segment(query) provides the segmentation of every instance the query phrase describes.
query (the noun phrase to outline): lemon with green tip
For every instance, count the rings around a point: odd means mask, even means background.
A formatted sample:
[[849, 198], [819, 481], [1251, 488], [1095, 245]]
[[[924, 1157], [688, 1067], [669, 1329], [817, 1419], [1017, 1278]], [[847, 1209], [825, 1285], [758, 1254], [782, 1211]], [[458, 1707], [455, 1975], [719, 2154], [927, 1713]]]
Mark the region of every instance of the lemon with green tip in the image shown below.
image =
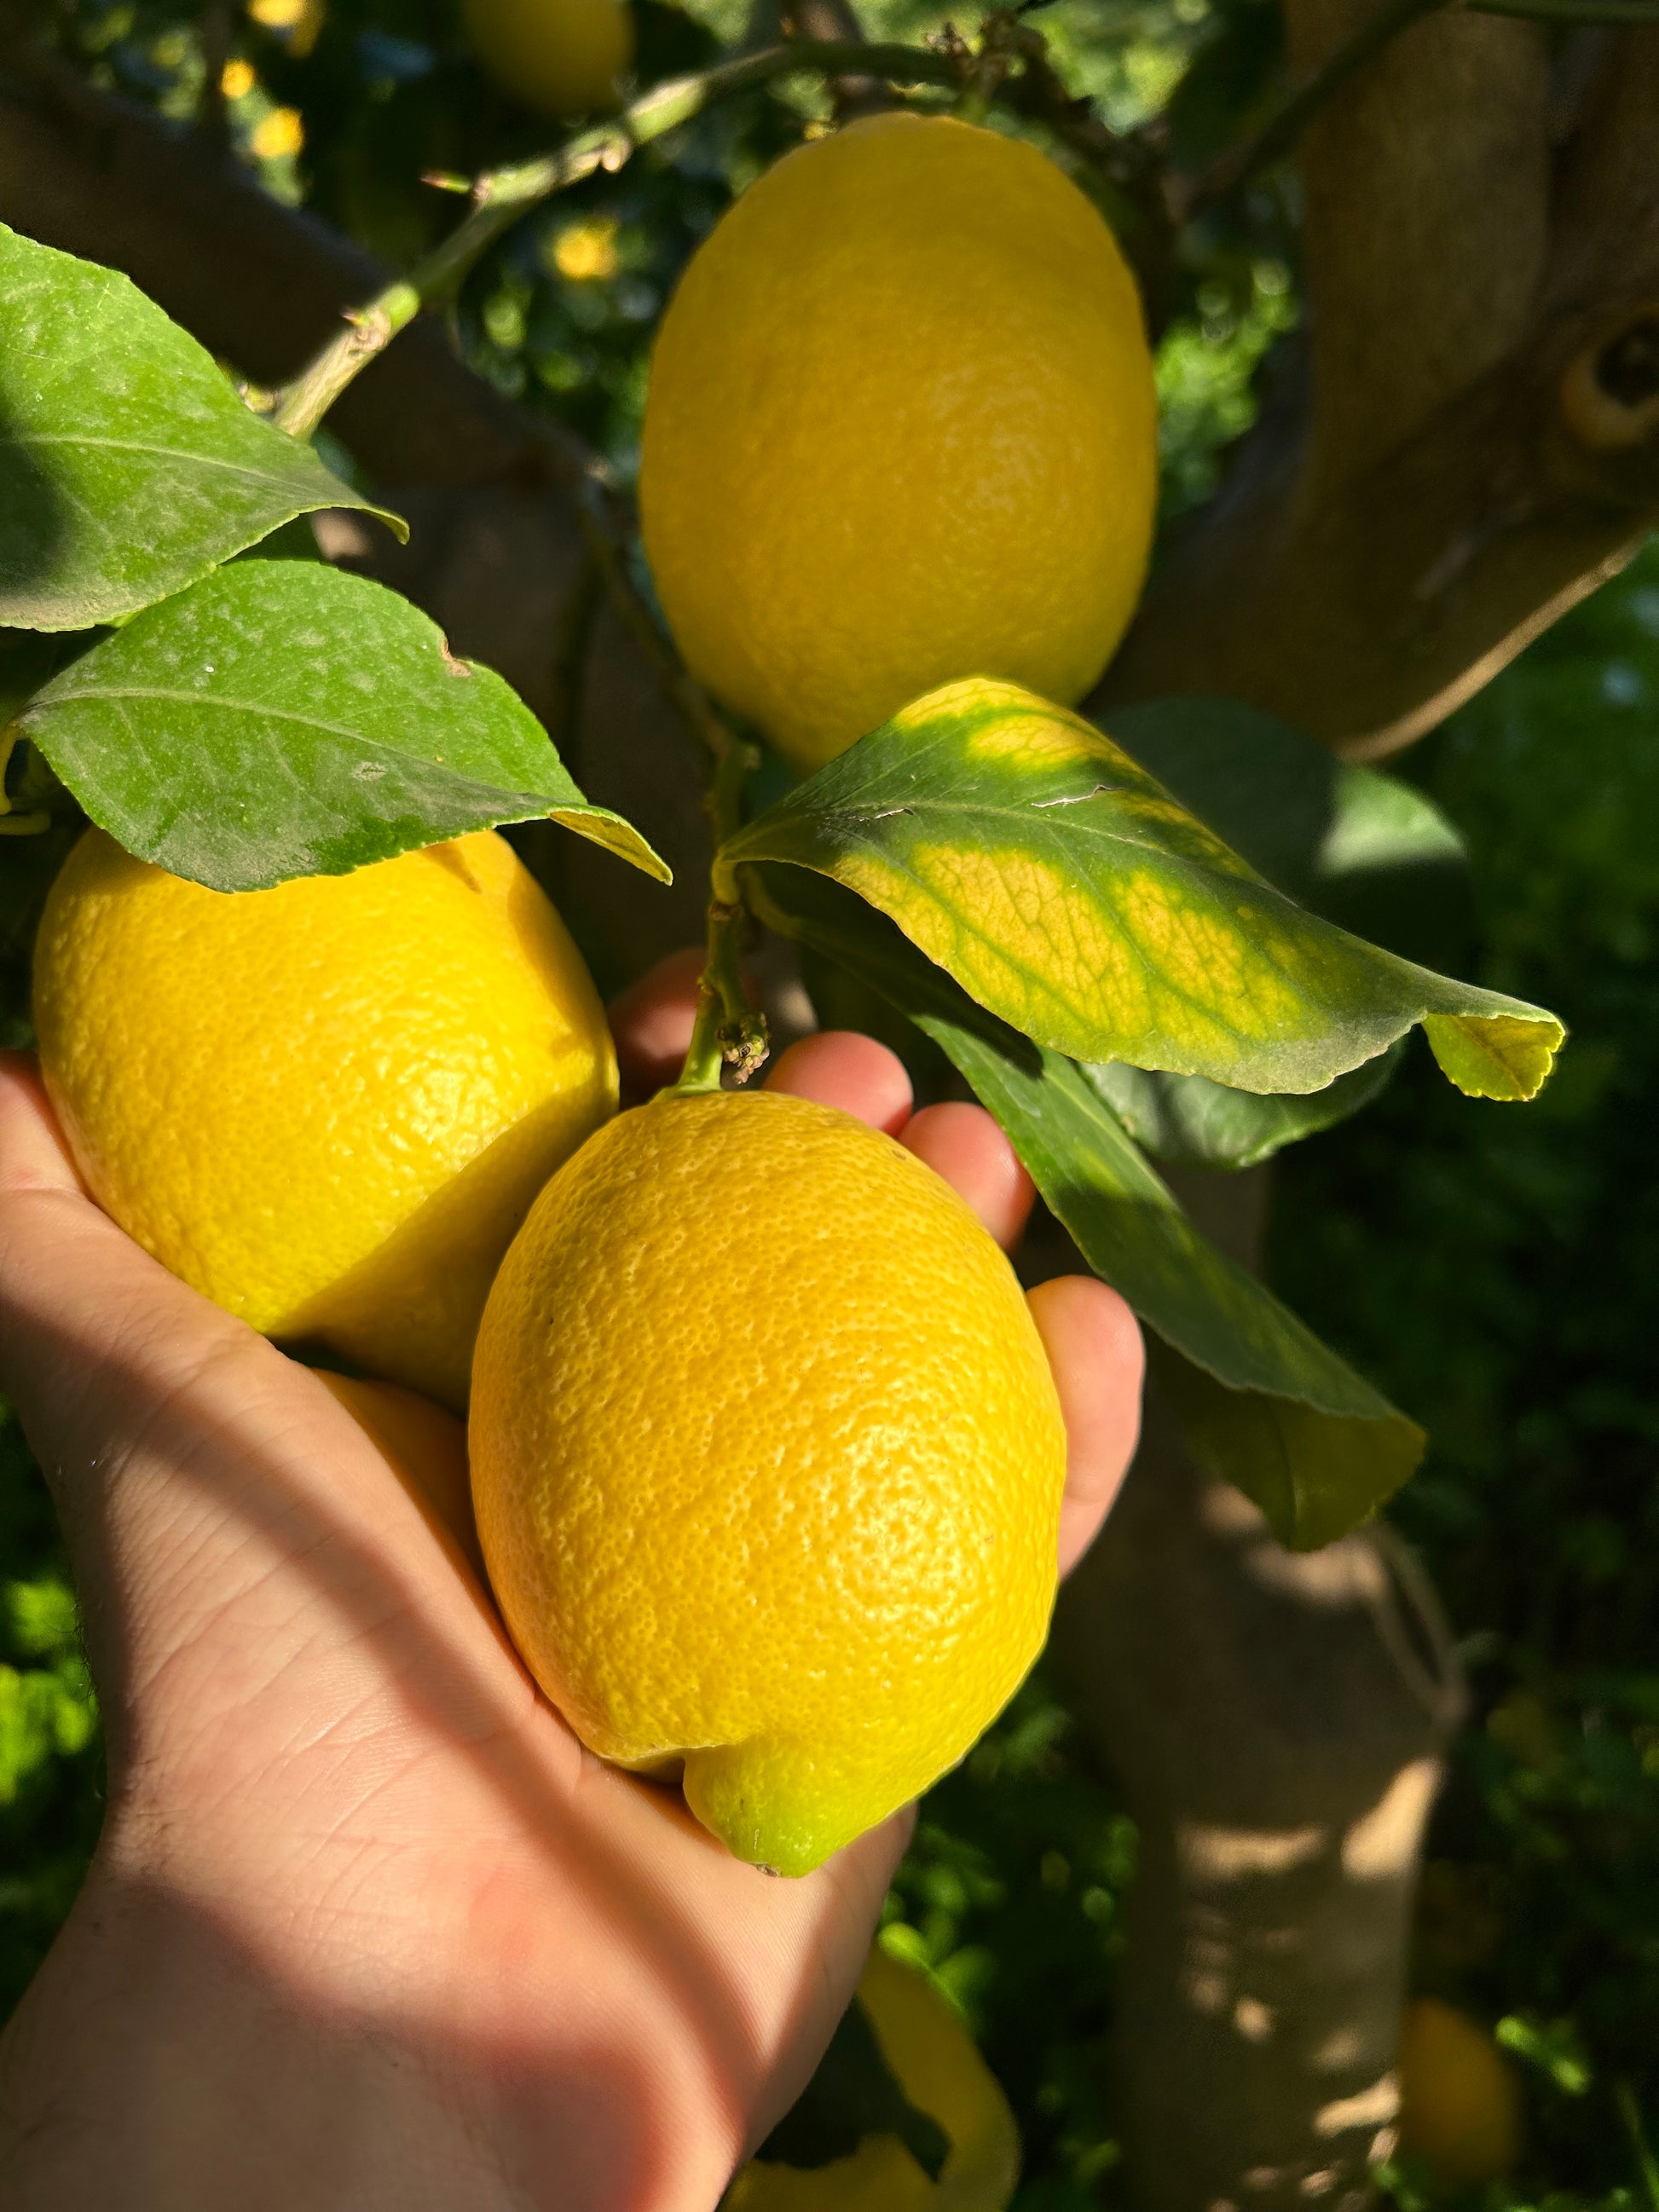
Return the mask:
[[839, 1110], [775, 1093], [663, 1097], [602, 1129], [551, 1182], [506, 1257], [479, 1329], [469, 1425], [474, 1505], [492, 1588], [526, 1664], [586, 1744], [603, 1758], [644, 1772], [681, 1773], [691, 1811], [740, 1858], [801, 1875], [922, 1790], [962, 1756], [1014, 1691], [1042, 1646], [1054, 1601], [1066, 1444], [1058, 1396], [1036, 1328], [1009, 1262], [956, 1192], [899, 1144]]

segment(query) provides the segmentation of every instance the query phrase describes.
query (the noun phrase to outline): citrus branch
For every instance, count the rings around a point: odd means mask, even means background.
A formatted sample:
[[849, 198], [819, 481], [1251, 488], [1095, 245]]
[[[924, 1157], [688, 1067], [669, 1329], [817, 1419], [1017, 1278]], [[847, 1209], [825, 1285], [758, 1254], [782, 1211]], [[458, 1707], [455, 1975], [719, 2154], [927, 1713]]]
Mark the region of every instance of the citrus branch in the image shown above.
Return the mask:
[[1176, 193], [1177, 221], [1184, 222], [1231, 192], [1241, 184], [1288, 153], [1330, 97], [1409, 25], [1451, 4], [1451, 0], [1384, 0], [1384, 4], [1288, 97], [1253, 137], [1223, 154]]
[[1121, 184], [1145, 165], [1096, 118], [1085, 129], [1079, 108], [1049, 72], [1027, 77], [1036, 58], [1029, 31], [1011, 46], [1000, 17], [992, 17], [980, 52], [951, 38], [925, 47], [892, 42], [792, 40], [652, 88], [611, 121], [579, 133], [548, 155], [482, 175], [473, 188], [471, 210], [457, 228], [409, 273], [346, 315], [347, 327], [274, 398], [270, 419], [292, 435], [307, 436], [354, 380], [424, 307], [451, 296], [489, 246], [530, 209], [599, 172], [620, 170], [638, 148], [690, 120], [715, 104], [783, 76], [810, 74], [831, 79], [857, 75], [902, 84], [936, 84], [960, 92], [977, 83], [1016, 111], [1045, 120]]
[[1659, 27], [1659, 0], [1462, 0], [1472, 11], [1583, 27], [1607, 26]]
[[1304, 130], [1335, 92], [1404, 30], [1420, 19], [1441, 12], [1464, 12], [1512, 17], [1582, 27], [1624, 25], [1659, 27], [1659, 0], [1385, 0], [1385, 3], [1305, 82], [1295, 88], [1255, 135], [1220, 155], [1193, 179], [1170, 182], [1169, 192], [1176, 222], [1188, 221], [1291, 151]]
[[[617, 612], [654, 668], [683, 720], [704, 748], [710, 771], [705, 801], [715, 855], [741, 824], [743, 787], [759, 760], [754, 747], [734, 732], [683, 663], [628, 574], [623, 534], [605, 487], [595, 474], [582, 489], [576, 501], [577, 515], [594, 568]], [[693, 1034], [676, 1091], [691, 1092], [719, 1089], [723, 1065], [732, 1064], [744, 1080], [763, 1065], [769, 1051], [764, 1016], [750, 1006], [740, 972], [740, 952], [749, 919], [739, 891], [716, 885], [708, 909], [706, 952]]]

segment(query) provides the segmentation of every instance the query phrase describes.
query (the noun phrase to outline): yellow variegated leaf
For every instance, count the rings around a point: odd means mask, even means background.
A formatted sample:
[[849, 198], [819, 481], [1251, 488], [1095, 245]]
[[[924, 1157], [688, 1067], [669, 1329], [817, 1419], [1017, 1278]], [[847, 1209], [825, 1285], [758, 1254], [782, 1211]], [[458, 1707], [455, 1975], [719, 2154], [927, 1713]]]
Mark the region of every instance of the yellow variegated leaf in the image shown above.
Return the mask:
[[1204, 1077], [1248, 1092], [1309, 1094], [1378, 1054], [1416, 1023], [1428, 1023], [1437, 1058], [1454, 1082], [1475, 1096], [1523, 1099], [1541, 1085], [1565, 1032], [1553, 1016], [1522, 1002], [1444, 978], [1348, 934], [1281, 894], [1187, 810], [1110, 738], [1078, 717], [1008, 684], [974, 678], [927, 695], [775, 803], [724, 847], [722, 874], [754, 861], [787, 862], [830, 877], [885, 914], [978, 1002], [1037, 1042], [1081, 1059]]

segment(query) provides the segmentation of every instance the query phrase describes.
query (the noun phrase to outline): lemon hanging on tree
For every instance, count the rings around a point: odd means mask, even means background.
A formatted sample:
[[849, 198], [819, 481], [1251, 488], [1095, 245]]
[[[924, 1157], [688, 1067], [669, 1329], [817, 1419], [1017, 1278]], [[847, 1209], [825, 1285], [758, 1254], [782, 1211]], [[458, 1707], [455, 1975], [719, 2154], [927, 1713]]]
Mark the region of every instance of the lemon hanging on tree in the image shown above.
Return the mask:
[[495, 1595], [525, 1662], [590, 1749], [625, 1767], [682, 1777], [690, 1809], [742, 1859], [801, 1875], [917, 1794], [963, 1755], [1010, 1697], [1041, 1649], [1054, 1596], [1066, 1443], [1058, 1397], [1036, 1329], [1010, 1264], [962, 1199], [901, 1145], [838, 1110], [775, 1093], [663, 1096], [609, 1125], [551, 1181], [508, 1253], [486, 1306], [474, 1368], [469, 1439], [478, 1532]]
[[1006, 2098], [963, 2023], [922, 1973], [892, 1959], [878, 1944], [872, 1949], [855, 2000], [901, 2092], [916, 2112], [938, 2127], [942, 2163], [932, 2177], [894, 2128], [877, 2125], [848, 2149], [812, 2142], [799, 2106], [735, 2177], [724, 2203], [724, 2212], [1004, 2212], [1019, 2178], [1019, 2136]]
[[619, 105], [619, 81], [632, 66], [635, 43], [634, 21], [626, 0], [465, 0], [464, 16], [467, 34], [483, 69], [514, 100], [556, 120], [607, 112]]
[[183, 1279], [267, 1334], [323, 1341], [369, 1370], [458, 1407], [465, 1401], [473, 1337], [495, 1267], [541, 1184], [617, 1104], [616, 1060], [596, 990], [556, 913], [502, 837], [483, 831], [340, 875], [298, 878], [266, 890], [223, 894], [169, 875], [90, 830], [75, 848], [47, 898], [35, 960], [35, 1018], [46, 1084], [90, 1191], [128, 1233]]
[[640, 496], [645, 543], [664, 611], [688, 664], [714, 694], [765, 731], [799, 769], [812, 769], [931, 687], [973, 674], [1007, 678], [1065, 704], [1081, 697], [1100, 674], [1133, 611], [1150, 547], [1156, 489], [1156, 410], [1150, 356], [1136, 286], [1105, 222], [1085, 195], [1032, 146], [952, 118], [898, 112], [869, 118], [790, 153], [739, 198], [694, 257], [665, 318], [653, 356], [643, 432]]

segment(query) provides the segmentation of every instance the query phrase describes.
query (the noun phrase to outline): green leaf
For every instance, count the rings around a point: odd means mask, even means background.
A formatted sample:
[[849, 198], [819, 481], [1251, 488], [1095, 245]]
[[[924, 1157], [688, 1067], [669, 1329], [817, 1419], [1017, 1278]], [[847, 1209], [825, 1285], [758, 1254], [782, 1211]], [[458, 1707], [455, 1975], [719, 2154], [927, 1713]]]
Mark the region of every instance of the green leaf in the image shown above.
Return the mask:
[[812, 2171], [852, 2156], [869, 2135], [893, 2135], [908, 2148], [930, 2179], [937, 2183], [949, 2153], [951, 2142], [935, 2119], [911, 2101], [886, 2058], [863, 2002], [856, 1996], [842, 2020], [806, 2089], [754, 2154], [758, 2160]]
[[1204, 1239], [1127, 1134], [1108, 1103], [1076, 1063], [1022, 1036], [974, 1005], [892, 927], [830, 884], [787, 867], [750, 869], [746, 879], [768, 921], [850, 969], [890, 1000], [940, 1046], [1008, 1134], [1045, 1200], [1101, 1278], [1115, 1286], [1167, 1347], [1158, 1369], [1182, 1413], [1189, 1443], [1201, 1462], [1252, 1496], [1281, 1541], [1298, 1550], [1326, 1544], [1365, 1517], [1410, 1474], [1421, 1455], [1424, 1436], [1260, 1283]]
[[112, 621], [171, 595], [296, 515], [328, 507], [368, 508], [404, 535], [404, 526], [329, 473], [308, 447], [281, 434], [243, 405], [210, 356], [123, 276], [0, 228], [0, 622], [40, 630], [76, 629]]
[[586, 803], [534, 717], [497, 674], [451, 656], [437, 627], [400, 597], [368, 581], [309, 562], [237, 562], [136, 618], [47, 684], [20, 719], [22, 728], [89, 816], [128, 849], [176, 874], [225, 891], [263, 888], [298, 875], [344, 872], [413, 848], [501, 823], [550, 817], [665, 882], [671, 872], [623, 817]]
[[1346, 934], [1287, 898], [1182, 806], [1122, 749], [1088, 723], [1010, 684], [974, 678], [928, 695], [796, 787], [738, 833], [720, 856], [722, 872], [756, 860], [787, 862], [833, 878], [884, 912], [981, 1004], [1041, 1043], [1089, 1061], [1118, 1060], [1263, 1093], [1312, 1093], [1378, 1054], [1419, 1021], [1451, 1080], [1480, 1097], [1528, 1098], [1543, 1084], [1564, 1033], [1553, 1016], [1505, 996], [1449, 980]]

